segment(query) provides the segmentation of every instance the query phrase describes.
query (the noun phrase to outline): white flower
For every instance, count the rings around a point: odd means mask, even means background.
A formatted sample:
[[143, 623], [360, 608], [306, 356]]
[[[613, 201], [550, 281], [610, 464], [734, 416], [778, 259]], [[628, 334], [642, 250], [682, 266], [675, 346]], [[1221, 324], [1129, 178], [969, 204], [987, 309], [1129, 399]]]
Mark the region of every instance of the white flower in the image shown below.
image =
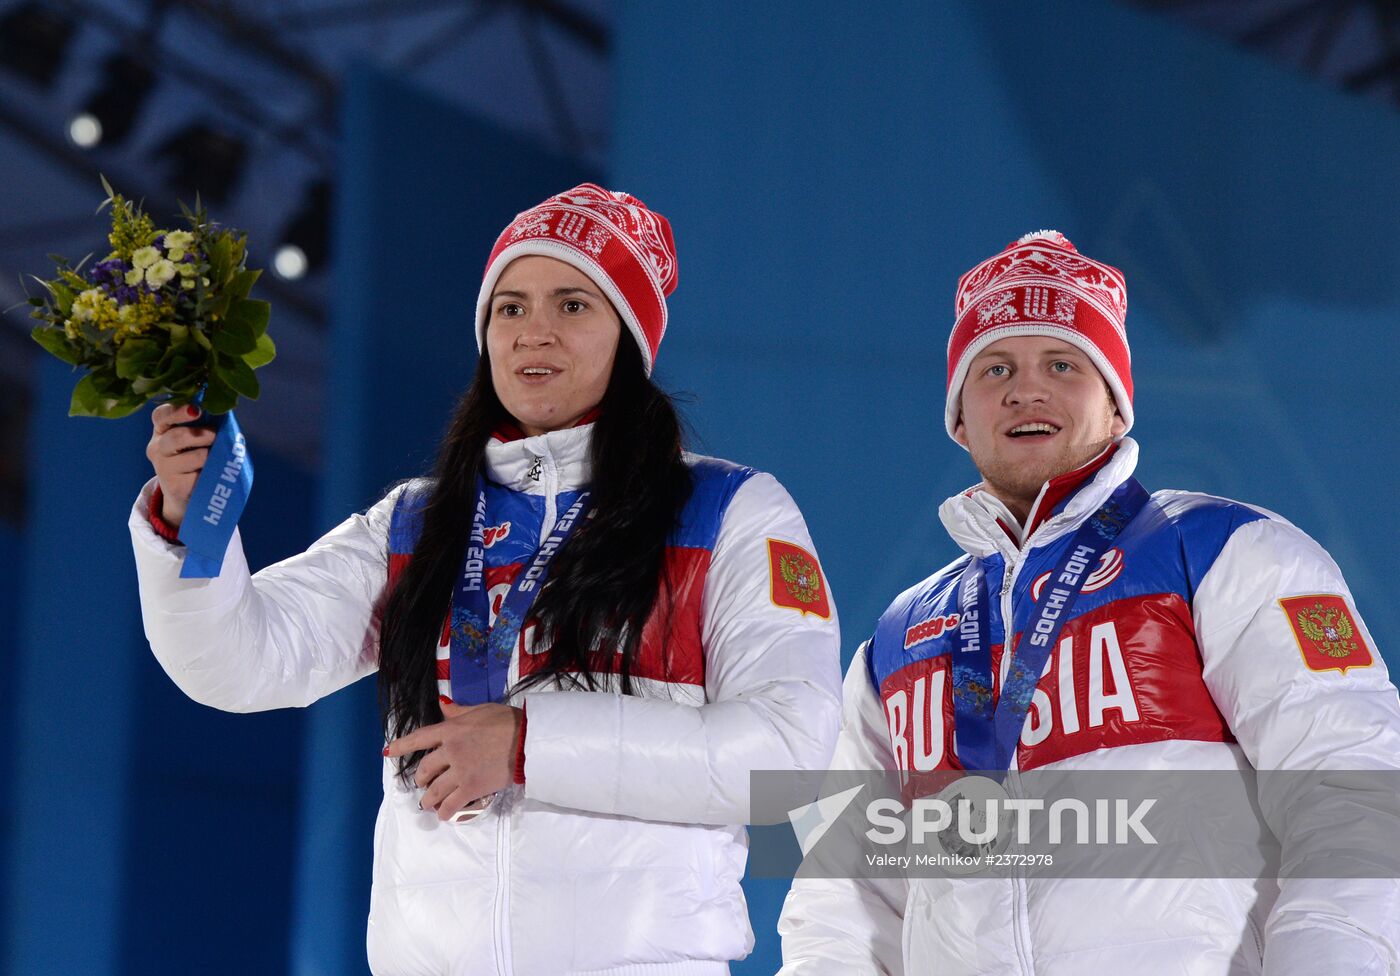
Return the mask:
[[148, 246], [137, 249], [132, 256], [132, 263], [135, 268], [144, 270], [154, 265], [158, 261], [162, 259], [160, 253], [154, 246]]
[[130, 286], [135, 286], [141, 283], [144, 277], [144, 271], [138, 267], [126, 272], [125, 279], [126, 284]]
[[186, 253], [184, 249], [173, 248], [168, 251], [168, 258], [174, 262], [182, 262]]
[[[193, 234], [187, 231], [177, 231], [168, 232], [164, 237], [164, 244], [168, 251], [186, 251], [190, 249], [194, 241]], [[171, 253], [172, 260], [180, 260]]]
[[181, 288], [187, 290], [191, 290], [195, 287], [195, 283], [193, 279], [188, 277], [182, 278]]
[[192, 280], [197, 275], [198, 271], [197, 265], [193, 262], [181, 263], [177, 265], [177, 270], [180, 276], [185, 279]]
[[161, 288], [177, 275], [176, 267], [171, 261], [163, 259], [146, 270], [146, 281], [153, 288]]

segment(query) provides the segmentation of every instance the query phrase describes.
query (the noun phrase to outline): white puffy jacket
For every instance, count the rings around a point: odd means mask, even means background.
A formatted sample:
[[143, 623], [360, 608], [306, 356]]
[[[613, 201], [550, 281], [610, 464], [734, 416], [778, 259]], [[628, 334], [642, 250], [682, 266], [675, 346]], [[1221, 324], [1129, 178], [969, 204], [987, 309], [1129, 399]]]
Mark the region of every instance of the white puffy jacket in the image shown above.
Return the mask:
[[[1335, 563], [1317, 543], [1278, 516], [1212, 496], [1162, 490], [1120, 536], [1074, 606], [1026, 719], [1014, 768], [1061, 770], [1234, 770], [1251, 779], [1257, 770], [1400, 769], [1400, 700]], [[1400, 881], [1381, 879], [999, 878], [801, 879], [794, 883], [782, 913], [783, 976], [895, 974], [946, 976], [1228, 976], [1314, 976], [1323, 972], [1391, 976], [1400, 971]], [[954, 635], [926, 622], [956, 612], [956, 583], [968, 556], [898, 597], [876, 631], [904, 646], [862, 647], [845, 678], [843, 724], [833, 769], [950, 769], [953, 712], [949, 666]], [[970, 557], [985, 558], [994, 606], [993, 645], [1004, 643], [1004, 621], [1027, 606], [1032, 585], [1078, 528], [1134, 470], [1138, 447], [1127, 438], [1106, 464], [1018, 547], [996, 521], [1015, 522], [1006, 509], [976, 490], [950, 498], [940, 512], [946, 528]], [[1300, 809], [1351, 817], [1347, 796], [1323, 783], [1303, 797], [1288, 789], [1298, 781], [1258, 777], [1260, 811], [1288, 857], [1347, 855], [1327, 848], [1332, 833]], [[1282, 601], [1313, 594], [1344, 601], [1365, 648], [1335, 660], [1308, 650]], [[1391, 848], [1363, 854], [1397, 863], [1399, 821]]]
[[[769, 540], [812, 549], [804, 519], [773, 477], [702, 458], [691, 460], [723, 474], [717, 533], [691, 553], [699, 634], [692, 661], [677, 665], [677, 681], [640, 681], [638, 693], [531, 690], [527, 693], [526, 784], [503, 792], [481, 818], [465, 824], [445, 824], [417, 807], [419, 791], [402, 786], [389, 760], [383, 766], [384, 797], [376, 826], [368, 950], [372, 970], [381, 976], [462, 974], [680, 976], [723, 973], [754, 944], [742, 891], [750, 769], [821, 768], [829, 758], [839, 722], [838, 623], [827, 593], [824, 616], [786, 606]], [[387, 538], [397, 492], [346, 521], [301, 554], [251, 575], [236, 536], [217, 579], [180, 580], [183, 549], [156, 536], [144, 515], [153, 483], [140, 496], [130, 518], [146, 632], [158, 660], [180, 689], [199, 702], [233, 712], [304, 706], [375, 671], [377, 656], [376, 606], [386, 586]], [[492, 441], [487, 451], [488, 497], [510, 505], [511, 533], [529, 552], [547, 536], [566, 496], [588, 481], [589, 426], [511, 441]], [[520, 674], [518, 648], [510, 681]]]

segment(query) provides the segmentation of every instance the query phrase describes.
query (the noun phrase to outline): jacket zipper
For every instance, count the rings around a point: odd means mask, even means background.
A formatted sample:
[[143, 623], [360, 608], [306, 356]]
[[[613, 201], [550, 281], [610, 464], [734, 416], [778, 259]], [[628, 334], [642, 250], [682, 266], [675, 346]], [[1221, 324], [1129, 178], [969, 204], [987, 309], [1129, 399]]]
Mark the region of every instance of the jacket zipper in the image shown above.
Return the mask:
[[[1026, 974], [1033, 974], [1035, 970], [1032, 954], [1028, 915], [1028, 887], [1022, 870], [1017, 866], [1013, 879], [1013, 905], [1012, 909], [1013, 941], [1017, 953], [1020, 970]], [[1000, 596], [1004, 638], [1003, 666], [1000, 673], [1004, 676], [1009, 668], [1013, 651], [1011, 644], [1014, 637], [1014, 621], [1012, 599], [1015, 581], [1023, 564], [1022, 554], [1029, 551], [1029, 546], [1013, 559], [1006, 562]], [[1020, 737], [1012, 753], [1009, 773], [1018, 768], [1017, 751]]]
[[[501, 795], [498, 819], [496, 860], [497, 888], [494, 910], [494, 926], [496, 934], [496, 968], [500, 976], [513, 976], [513, 961], [509, 927], [509, 891], [511, 880], [509, 853], [513, 799], [509, 788]], [[541, 460], [543, 472], [544, 512], [537, 544], [542, 545], [552, 531], [557, 517], [558, 472], [552, 456], [546, 448]]]
[[497, 889], [494, 910], [494, 927], [496, 931], [496, 968], [499, 976], [512, 976], [513, 966], [508, 920], [510, 875], [509, 846], [511, 823], [511, 799], [507, 790], [501, 797], [497, 833]]

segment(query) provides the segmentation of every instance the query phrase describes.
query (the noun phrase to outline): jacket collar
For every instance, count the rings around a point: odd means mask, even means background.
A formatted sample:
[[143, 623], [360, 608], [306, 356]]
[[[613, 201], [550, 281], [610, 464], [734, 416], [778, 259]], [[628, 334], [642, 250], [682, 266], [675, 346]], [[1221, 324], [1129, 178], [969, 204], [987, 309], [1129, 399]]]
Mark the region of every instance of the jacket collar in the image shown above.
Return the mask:
[[[1008, 559], [1015, 559], [1033, 543], [1038, 546], [1045, 545], [1074, 529], [1101, 507], [1115, 489], [1132, 475], [1138, 459], [1138, 446], [1132, 438], [1123, 437], [1111, 457], [1069, 497], [1060, 510], [1041, 521], [1019, 546], [1002, 525], [1019, 529], [1019, 524], [1006, 506], [979, 484], [946, 500], [939, 509], [940, 518], [953, 540], [970, 555], [980, 558], [999, 552]], [[1047, 483], [1032, 511], [1044, 500], [1051, 483]]]
[[486, 475], [491, 481], [511, 489], [531, 494], [546, 494], [580, 489], [591, 481], [590, 447], [594, 425], [589, 423], [580, 426], [505, 440], [493, 436], [487, 443], [484, 462]]

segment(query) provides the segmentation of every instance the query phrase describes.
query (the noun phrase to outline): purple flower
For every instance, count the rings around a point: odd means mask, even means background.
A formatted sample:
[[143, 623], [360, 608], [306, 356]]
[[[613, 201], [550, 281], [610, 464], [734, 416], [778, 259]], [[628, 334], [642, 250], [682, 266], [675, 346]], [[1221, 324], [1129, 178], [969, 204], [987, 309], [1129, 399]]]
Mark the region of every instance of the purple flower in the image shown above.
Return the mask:
[[106, 286], [115, 286], [121, 284], [129, 267], [126, 263], [119, 258], [113, 258], [95, 264], [89, 268], [88, 275], [89, 280], [95, 284]]

